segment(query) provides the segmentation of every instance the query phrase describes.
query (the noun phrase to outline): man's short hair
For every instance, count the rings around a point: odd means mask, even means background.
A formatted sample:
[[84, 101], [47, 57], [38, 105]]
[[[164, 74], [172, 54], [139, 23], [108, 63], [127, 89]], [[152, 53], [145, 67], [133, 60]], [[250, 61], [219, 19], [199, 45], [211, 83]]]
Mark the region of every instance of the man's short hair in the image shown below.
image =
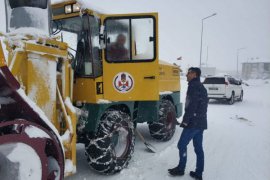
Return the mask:
[[197, 77], [200, 77], [201, 76], [201, 72], [200, 68], [196, 67], [191, 67], [187, 70], [190, 71], [195, 72]]

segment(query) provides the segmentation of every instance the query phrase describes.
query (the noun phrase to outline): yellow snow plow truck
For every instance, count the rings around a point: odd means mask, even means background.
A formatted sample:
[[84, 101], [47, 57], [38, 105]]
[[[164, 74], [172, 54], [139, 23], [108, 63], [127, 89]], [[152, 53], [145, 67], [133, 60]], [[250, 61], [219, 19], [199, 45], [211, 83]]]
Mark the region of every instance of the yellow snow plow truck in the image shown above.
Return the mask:
[[159, 60], [158, 53], [158, 13], [107, 15], [82, 7], [77, 1], [65, 1], [61, 3], [51, 5], [49, 0], [5, 0], [7, 25], [7, 34], [0, 34], [4, 39], [0, 46], [0, 179], [23, 179], [34, 180], [61, 179], [76, 172], [76, 143], [84, 143], [87, 160], [92, 169], [104, 174], [112, 174], [120, 171], [127, 166], [133, 152], [135, 143], [135, 128], [138, 123], [148, 123], [150, 133], [153, 138], [163, 141], [169, 141], [175, 133], [176, 119], [182, 115], [182, 109], [180, 101], [180, 68]]

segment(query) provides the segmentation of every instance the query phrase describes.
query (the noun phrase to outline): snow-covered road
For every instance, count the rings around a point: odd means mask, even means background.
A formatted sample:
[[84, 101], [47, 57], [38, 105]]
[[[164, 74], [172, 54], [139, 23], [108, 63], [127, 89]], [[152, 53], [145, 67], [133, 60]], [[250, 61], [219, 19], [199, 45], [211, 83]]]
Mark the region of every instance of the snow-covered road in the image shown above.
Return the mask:
[[[204, 180], [269, 180], [270, 178], [270, 102], [270, 84], [266, 84], [264, 80], [249, 81], [250, 86], [244, 86], [244, 102], [237, 102], [233, 105], [224, 104], [213, 101], [209, 102], [208, 117], [208, 130], [204, 133], [205, 167]], [[173, 178], [167, 173], [167, 169], [176, 166], [178, 162], [178, 151], [176, 146], [182, 130], [179, 126], [174, 136], [169, 142], [162, 143], [154, 140], [150, 137], [147, 124], [141, 124], [138, 127], [147, 140], [157, 148], [158, 152], [154, 154], [146, 152], [143, 144], [137, 137], [134, 155], [128, 167], [118, 174], [110, 176], [105, 176], [96, 173], [89, 168], [84, 155], [84, 145], [78, 144], [78, 153], [77, 174], [66, 179], [68, 180], [111, 180], [115, 179], [120, 180], [165, 180], [174, 179], [191, 180], [188, 174], [190, 170], [194, 170], [196, 161], [192, 143], [189, 145], [188, 154], [188, 161], [186, 171], [186, 176]], [[182, 101], [184, 100], [187, 84], [183, 79], [182, 82]]]

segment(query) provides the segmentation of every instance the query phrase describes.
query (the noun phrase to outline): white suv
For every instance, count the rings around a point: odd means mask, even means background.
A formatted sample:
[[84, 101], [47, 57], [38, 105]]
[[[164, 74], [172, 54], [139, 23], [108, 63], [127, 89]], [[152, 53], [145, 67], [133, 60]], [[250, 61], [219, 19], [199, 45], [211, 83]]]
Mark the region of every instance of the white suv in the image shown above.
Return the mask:
[[242, 85], [241, 81], [237, 80], [234, 78], [228, 75], [223, 75], [225, 76], [214, 76], [206, 77], [203, 83], [205, 87], [207, 90], [208, 95], [208, 99], [224, 99], [228, 101], [230, 105], [231, 104], [234, 104], [235, 100], [242, 101], [243, 101], [243, 92]]

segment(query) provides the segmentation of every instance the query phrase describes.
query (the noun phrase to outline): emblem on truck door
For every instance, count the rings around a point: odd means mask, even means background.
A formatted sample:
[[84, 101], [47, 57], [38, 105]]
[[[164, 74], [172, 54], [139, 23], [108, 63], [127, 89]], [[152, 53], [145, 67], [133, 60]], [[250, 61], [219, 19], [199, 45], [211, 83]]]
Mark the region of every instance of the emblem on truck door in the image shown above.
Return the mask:
[[113, 85], [115, 89], [116, 90], [121, 93], [126, 93], [130, 92], [133, 88], [134, 86], [134, 82], [133, 78], [129, 73], [125, 72], [121, 72], [119, 73], [115, 76], [113, 81]]

